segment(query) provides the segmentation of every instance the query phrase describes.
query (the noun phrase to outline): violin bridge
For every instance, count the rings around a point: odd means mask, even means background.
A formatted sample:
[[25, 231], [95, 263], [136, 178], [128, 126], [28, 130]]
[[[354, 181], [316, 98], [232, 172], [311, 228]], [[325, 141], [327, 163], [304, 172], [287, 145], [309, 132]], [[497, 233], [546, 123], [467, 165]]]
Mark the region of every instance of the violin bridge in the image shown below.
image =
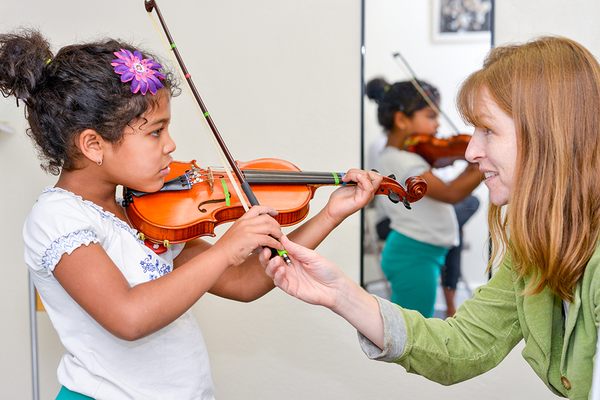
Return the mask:
[[211, 193], [213, 192], [214, 184], [214, 175], [212, 170], [209, 166], [207, 170], [208, 172], [208, 180], [209, 188]]

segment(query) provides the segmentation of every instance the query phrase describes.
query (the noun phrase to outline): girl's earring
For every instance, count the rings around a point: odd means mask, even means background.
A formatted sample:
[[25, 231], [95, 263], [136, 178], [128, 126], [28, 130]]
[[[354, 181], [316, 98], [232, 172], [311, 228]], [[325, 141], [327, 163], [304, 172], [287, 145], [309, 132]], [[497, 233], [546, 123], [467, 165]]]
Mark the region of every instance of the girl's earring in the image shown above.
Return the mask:
[[100, 166], [103, 164], [103, 159], [101, 158], [97, 161], [97, 165]]

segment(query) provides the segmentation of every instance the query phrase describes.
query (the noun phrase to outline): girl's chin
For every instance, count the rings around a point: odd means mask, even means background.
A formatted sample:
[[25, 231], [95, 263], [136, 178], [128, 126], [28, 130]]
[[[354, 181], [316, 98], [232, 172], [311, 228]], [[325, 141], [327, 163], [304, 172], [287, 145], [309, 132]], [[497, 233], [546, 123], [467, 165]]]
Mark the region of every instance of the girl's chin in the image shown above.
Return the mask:
[[136, 191], [147, 193], [151, 193], [158, 192], [164, 185], [164, 180], [161, 180], [161, 181], [154, 184], [148, 185], [141, 185], [134, 187], [127, 187], [130, 189]]

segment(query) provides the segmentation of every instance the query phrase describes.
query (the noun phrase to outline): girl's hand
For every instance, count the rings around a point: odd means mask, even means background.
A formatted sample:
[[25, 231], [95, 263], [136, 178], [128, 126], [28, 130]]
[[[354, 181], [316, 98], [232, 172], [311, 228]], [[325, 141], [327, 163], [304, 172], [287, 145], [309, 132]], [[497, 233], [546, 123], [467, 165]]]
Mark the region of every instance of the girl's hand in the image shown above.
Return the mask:
[[356, 182], [356, 185], [340, 187], [332, 193], [325, 209], [329, 217], [335, 221], [340, 222], [353, 213], [367, 205], [373, 198], [383, 179], [383, 177], [376, 172], [357, 169], [350, 169], [342, 178], [342, 182]]
[[279, 224], [273, 217], [277, 215], [277, 211], [269, 207], [261, 206], [254, 206], [237, 220], [215, 244], [212, 249], [225, 255], [229, 266], [239, 265], [248, 258], [255, 249], [262, 247], [267, 247], [275, 249], [282, 249], [282, 246], [277, 239], [281, 237], [282, 233]]
[[343, 283], [347, 279], [343, 273], [337, 266], [314, 251], [304, 247], [291, 241], [284, 235], [279, 239], [293, 261], [292, 265], [287, 265], [281, 257], [275, 257], [269, 260], [271, 253], [265, 250], [261, 252], [259, 258], [267, 273], [278, 287], [290, 295], [311, 304], [320, 305], [334, 309], [337, 303], [338, 294]]

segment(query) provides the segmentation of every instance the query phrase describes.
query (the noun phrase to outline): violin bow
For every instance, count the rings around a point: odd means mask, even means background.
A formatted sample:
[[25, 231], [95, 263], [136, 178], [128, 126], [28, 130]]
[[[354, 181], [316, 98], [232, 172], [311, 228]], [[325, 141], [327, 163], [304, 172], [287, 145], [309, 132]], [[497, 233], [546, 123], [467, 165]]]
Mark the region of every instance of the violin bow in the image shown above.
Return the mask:
[[[155, 11], [164, 32], [167, 38], [170, 48], [175, 56], [176, 60], [184, 75], [186, 81], [195, 99], [201, 110], [204, 117], [207, 122], [220, 149], [226, 158], [230, 168], [232, 169], [237, 178], [246, 197], [251, 205], [260, 205], [256, 197], [244, 175], [236, 163], [232, 156], [216, 126], [189, 73], [186, 67], [182, 57], [169, 30], [160, 10], [155, 0], [144, 0], [144, 5], [146, 10], [149, 14]], [[278, 250], [272, 249], [272, 251], [281, 256], [287, 264], [292, 264], [285, 250]]]
[[421, 95], [425, 100], [430, 107], [440, 115], [442, 115], [446, 121], [454, 130], [456, 134], [459, 134], [459, 130], [446, 114], [440, 109], [430, 97], [419, 83], [413, 70], [410, 65], [404, 57], [398, 51], [391, 54], [396, 62], [399, 58], [403, 64], [403, 65], [409, 73], [410, 77], [410, 81], [415, 88]]

